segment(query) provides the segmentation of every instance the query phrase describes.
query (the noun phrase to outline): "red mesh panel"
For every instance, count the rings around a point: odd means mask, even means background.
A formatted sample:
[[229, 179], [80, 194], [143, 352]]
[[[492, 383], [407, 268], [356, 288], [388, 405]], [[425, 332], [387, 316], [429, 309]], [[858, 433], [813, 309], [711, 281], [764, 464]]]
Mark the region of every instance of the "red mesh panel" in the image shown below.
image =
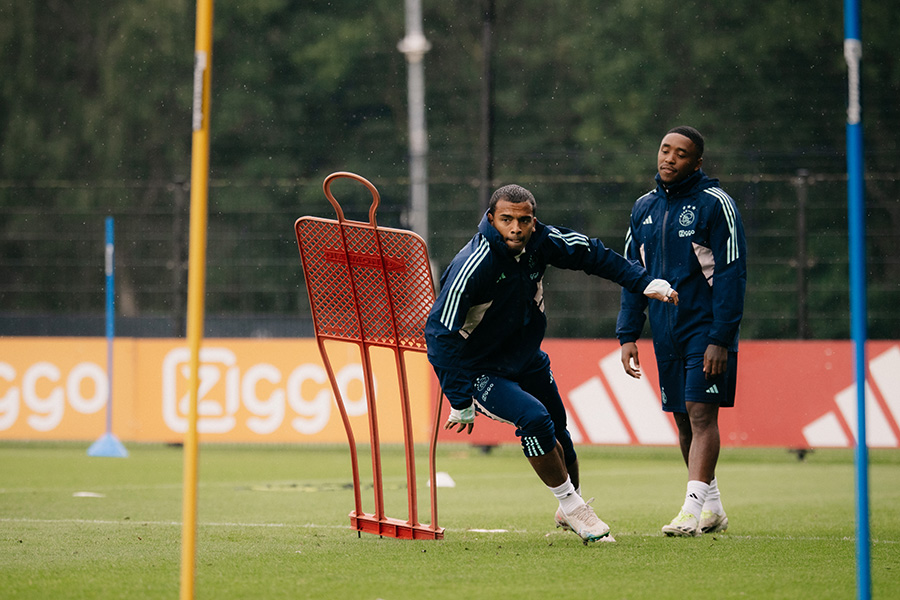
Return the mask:
[[343, 223], [304, 216], [296, 222], [296, 227], [317, 335], [425, 351], [424, 330], [425, 319], [435, 299], [425, 243], [411, 232], [350, 222]]

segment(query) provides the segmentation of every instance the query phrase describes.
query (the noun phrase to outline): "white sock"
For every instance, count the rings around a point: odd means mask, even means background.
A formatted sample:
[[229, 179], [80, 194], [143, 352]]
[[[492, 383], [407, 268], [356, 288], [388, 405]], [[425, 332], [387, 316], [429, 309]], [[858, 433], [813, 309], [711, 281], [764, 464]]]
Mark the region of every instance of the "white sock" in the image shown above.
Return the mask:
[[682, 511], [689, 513], [699, 518], [704, 503], [711, 485], [704, 482], [696, 480], [689, 480], [687, 486], [687, 490], [684, 505], [683, 503]]
[[560, 506], [565, 514], [570, 514], [580, 506], [584, 504], [584, 501], [576, 491], [569, 477], [567, 477], [566, 481], [561, 485], [557, 487], [552, 487], [548, 486], [555, 496], [559, 501]]
[[704, 503], [702, 510], [709, 510], [720, 515], [724, 513], [724, 508], [721, 501], [721, 498], [717, 483], [717, 479], [713, 478], [709, 485], [709, 490]]

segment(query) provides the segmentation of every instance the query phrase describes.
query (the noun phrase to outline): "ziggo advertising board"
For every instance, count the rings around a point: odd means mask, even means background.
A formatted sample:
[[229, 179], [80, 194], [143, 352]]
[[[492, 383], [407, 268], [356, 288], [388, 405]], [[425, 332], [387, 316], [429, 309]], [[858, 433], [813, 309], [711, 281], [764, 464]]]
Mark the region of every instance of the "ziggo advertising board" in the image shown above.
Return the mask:
[[[243, 442], [347, 442], [342, 423], [315, 340], [207, 339], [201, 351], [198, 428], [202, 441]], [[737, 407], [720, 411], [721, 442], [726, 446], [848, 447], [855, 445], [857, 424], [852, 342], [846, 341], [787, 342], [745, 341], [740, 345]], [[103, 338], [0, 338], [0, 439], [95, 440], [105, 431], [109, 389], [107, 375], [107, 344]], [[674, 421], [660, 410], [657, 373], [651, 343], [639, 342], [644, 377], [636, 381], [623, 373], [616, 340], [547, 340], [544, 344], [569, 415], [569, 428], [577, 443], [623, 445], [677, 445]], [[183, 340], [119, 339], [114, 342], [112, 403], [113, 431], [122, 441], [181, 441], [187, 426], [189, 352]], [[868, 443], [872, 447], [900, 448], [900, 342], [877, 341], [867, 345], [868, 371], [865, 389]], [[368, 417], [359, 351], [355, 345], [334, 343], [328, 349], [357, 442], [368, 442]], [[387, 444], [403, 441], [394, 353], [375, 349], [372, 354], [381, 441]], [[414, 438], [421, 443], [429, 438], [436, 383], [423, 353], [406, 353]], [[512, 428], [479, 416], [471, 437], [441, 430], [440, 440], [485, 444], [516, 442]]]
[[[346, 442], [346, 435], [317, 346], [313, 340], [279, 340], [205, 339], [200, 356], [198, 399], [198, 431], [202, 441], [245, 442]], [[91, 440], [105, 432], [109, 389], [107, 375], [107, 345], [104, 338], [1, 338], [0, 343], [0, 439]], [[116, 339], [113, 346], [112, 432], [123, 441], [181, 441], [188, 425], [190, 351], [183, 340]], [[368, 420], [362, 367], [357, 346], [348, 344], [328, 345], [330, 359], [356, 437], [368, 440]], [[394, 353], [377, 349], [371, 352], [382, 441], [397, 442], [402, 440], [401, 416]], [[412, 417], [415, 438], [425, 440], [428, 436], [431, 391], [430, 370], [422, 353], [406, 353]]]

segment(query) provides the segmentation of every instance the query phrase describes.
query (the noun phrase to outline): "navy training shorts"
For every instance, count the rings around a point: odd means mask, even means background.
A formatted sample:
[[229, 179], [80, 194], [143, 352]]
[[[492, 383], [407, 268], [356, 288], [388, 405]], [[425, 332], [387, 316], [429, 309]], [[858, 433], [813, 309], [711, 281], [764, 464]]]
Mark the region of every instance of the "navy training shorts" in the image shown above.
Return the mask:
[[728, 352], [726, 372], [714, 379], [707, 379], [703, 371], [704, 353], [693, 353], [680, 358], [658, 362], [660, 388], [662, 401], [662, 409], [667, 412], [686, 412], [686, 402], [712, 403], [724, 408], [733, 407], [735, 402], [738, 358], [737, 352]]
[[[524, 451], [529, 455], [528, 440], [532, 438], [540, 439], [542, 447], [548, 446], [553, 438], [561, 444], [567, 464], [571, 464], [576, 458], [574, 446], [567, 428], [566, 411], [546, 355], [532, 364], [530, 369], [515, 377], [484, 373], [473, 379], [475, 404], [479, 412], [495, 420], [515, 425], [516, 435], [522, 439]], [[542, 454], [549, 450], [545, 447]]]

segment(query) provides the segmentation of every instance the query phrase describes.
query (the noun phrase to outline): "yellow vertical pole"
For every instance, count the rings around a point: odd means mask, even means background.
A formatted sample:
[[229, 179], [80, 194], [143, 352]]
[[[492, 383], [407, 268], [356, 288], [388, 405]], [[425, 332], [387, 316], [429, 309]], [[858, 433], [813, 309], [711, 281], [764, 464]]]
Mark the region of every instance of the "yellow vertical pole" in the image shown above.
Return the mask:
[[194, 595], [197, 525], [198, 439], [197, 426], [198, 416], [199, 356], [203, 333], [206, 260], [207, 209], [208, 189], [210, 95], [213, 0], [197, 0], [194, 68], [194, 87], [192, 117], [192, 156], [187, 334], [190, 351], [188, 424], [184, 442], [182, 541], [180, 591], [180, 600], [192, 600]]

